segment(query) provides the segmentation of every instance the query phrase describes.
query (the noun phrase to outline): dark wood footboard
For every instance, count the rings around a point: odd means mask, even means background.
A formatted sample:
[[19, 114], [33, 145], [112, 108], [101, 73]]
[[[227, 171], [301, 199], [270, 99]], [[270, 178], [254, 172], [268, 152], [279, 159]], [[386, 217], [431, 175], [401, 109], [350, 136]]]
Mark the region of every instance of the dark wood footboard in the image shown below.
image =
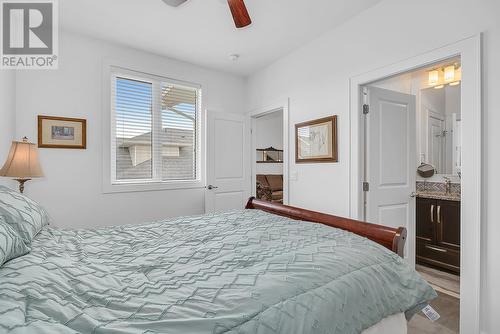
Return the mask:
[[326, 225], [346, 230], [374, 241], [380, 244], [403, 257], [404, 246], [406, 241], [407, 231], [405, 227], [393, 228], [381, 225], [373, 224], [355, 220], [322, 213], [304, 209], [258, 200], [252, 197], [247, 201], [246, 209], [259, 209], [274, 214], [298, 220], [320, 223]]

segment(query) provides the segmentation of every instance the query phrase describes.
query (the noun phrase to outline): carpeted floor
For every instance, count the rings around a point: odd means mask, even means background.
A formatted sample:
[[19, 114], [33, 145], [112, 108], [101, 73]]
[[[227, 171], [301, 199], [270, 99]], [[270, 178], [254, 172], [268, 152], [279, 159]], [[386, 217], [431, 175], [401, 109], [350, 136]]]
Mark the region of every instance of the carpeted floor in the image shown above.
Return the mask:
[[436, 322], [432, 322], [421, 312], [414, 316], [408, 324], [408, 334], [455, 334], [459, 333], [459, 308], [460, 304], [459, 299], [443, 293], [438, 292], [438, 297], [429, 304], [442, 316]]

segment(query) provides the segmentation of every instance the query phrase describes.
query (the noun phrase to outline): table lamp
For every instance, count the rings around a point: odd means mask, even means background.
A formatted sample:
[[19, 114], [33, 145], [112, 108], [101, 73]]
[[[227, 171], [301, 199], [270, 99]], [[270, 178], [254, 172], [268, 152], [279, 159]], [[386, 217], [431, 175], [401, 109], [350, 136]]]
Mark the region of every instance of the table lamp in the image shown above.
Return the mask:
[[13, 141], [10, 150], [8, 157], [4, 165], [0, 170], [0, 176], [11, 177], [19, 182], [19, 190], [21, 194], [24, 190], [24, 183], [34, 178], [42, 177], [43, 173], [38, 158], [37, 145], [28, 142], [28, 138], [24, 137], [22, 142], [17, 141]]

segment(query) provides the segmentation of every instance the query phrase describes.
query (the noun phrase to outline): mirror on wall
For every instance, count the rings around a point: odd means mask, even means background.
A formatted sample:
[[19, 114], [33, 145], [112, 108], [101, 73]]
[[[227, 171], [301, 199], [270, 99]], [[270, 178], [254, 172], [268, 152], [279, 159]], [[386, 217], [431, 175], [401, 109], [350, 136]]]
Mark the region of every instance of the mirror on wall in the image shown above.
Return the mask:
[[421, 149], [422, 147], [420, 161], [434, 166], [436, 170], [436, 174], [460, 175], [461, 169], [461, 100], [460, 95], [461, 85], [459, 83], [455, 85], [449, 85], [427, 88], [421, 90], [422, 133]]

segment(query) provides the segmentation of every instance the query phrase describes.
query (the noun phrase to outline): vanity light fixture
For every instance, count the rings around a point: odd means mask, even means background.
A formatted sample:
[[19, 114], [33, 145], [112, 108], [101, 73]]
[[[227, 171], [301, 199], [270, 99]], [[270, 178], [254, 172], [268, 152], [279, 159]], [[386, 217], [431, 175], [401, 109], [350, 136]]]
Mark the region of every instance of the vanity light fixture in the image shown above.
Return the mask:
[[428, 76], [428, 82], [429, 86], [435, 86], [439, 81], [439, 70], [436, 69], [436, 70], [429, 71]]
[[460, 84], [461, 80], [461, 69], [460, 64], [457, 63], [440, 68], [434, 69], [428, 72], [428, 85], [436, 89], [440, 89], [447, 85], [454, 86]]

